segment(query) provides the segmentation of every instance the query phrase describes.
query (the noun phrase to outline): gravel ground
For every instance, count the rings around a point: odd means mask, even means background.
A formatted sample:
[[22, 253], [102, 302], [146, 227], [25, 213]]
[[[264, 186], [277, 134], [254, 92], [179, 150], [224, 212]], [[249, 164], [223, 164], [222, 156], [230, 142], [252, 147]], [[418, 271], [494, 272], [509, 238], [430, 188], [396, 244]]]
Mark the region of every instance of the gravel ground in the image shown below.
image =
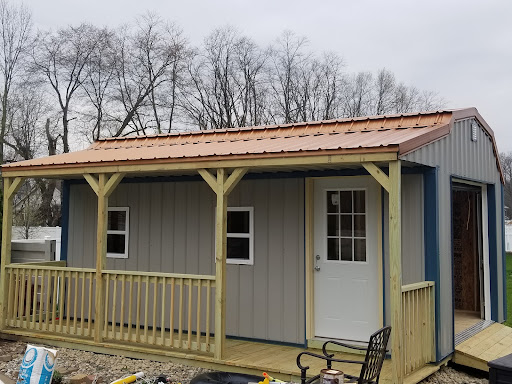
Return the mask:
[[[102, 382], [107, 384], [116, 379], [141, 371], [145, 373], [146, 380], [139, 380], [139, 384], [152, 384], [155, 378], [162, 374], [170, 378], [172, 384], [189, 384], [190, 379], [207, 370], [174, 363], [164, 363], [147, 360], [130, 359], [125, 357], [105, 355], [63, 348], [58, 348], [57, 370], [64, 373], [64, 380], [68, 379], [74, 375], [80, 373], [89, 375], [96, 374], [100, 377]], [[0, 340], [0, 357], [4, 355], [11, 355], [12, 359], [7, 362], [0, 361], [0, 372], [11, 378], [15, 379], [26, 347], [26, 343]], [[475, 377], [449, 367], [444, 367], [439, 371], [420, 383], [423, 384], [487, 384], [489, 380]]]

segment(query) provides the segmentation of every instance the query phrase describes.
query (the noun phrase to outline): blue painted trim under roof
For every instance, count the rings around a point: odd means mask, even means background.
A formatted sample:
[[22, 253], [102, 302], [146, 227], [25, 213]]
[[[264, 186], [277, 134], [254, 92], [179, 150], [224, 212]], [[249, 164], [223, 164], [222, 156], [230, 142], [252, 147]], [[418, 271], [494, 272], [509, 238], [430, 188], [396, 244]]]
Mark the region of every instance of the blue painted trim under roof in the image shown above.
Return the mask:
[[497, 249], [497, 230], [496, 207], [497, 209], [496, 200], [496, 188], [494, 184], [488, 184], [487, 187], [488, 213], [488, 228], [489, 250], [490, 283], [491, 309], [491, 320], [498, 322], [499, 320], [499, 316], [498, 297], [499, 293], [498, 282], [498, 267], [497, 262], [498, 258]]
[[436, 352], [436, 362], [441, 361], [440, 338], [440, 332], [441, 322], [440, 311], [440, 278], [439, 259], [440, 253], [439, 249], [440, 245], [439, 238], [439, 210], [438, 167], [431, 169], [423, 174], [424, 190], [424, 230], [425, 274], [425, 280], [435, 282], [435, 330]]
[[62, 189], [61, 214], [61, 251], [60, 256], [61, 260], [67, 260], [68, 241], [69, 235], [69, 212], [70, 184], [70, 180], [63, 180]]
[[499, 184], [501, 185], [501, 208], [500, 213], [501, 211], [502, 241], [502, 268], [503, 302], [503, 320], [506, 321], [508, 317], [507, 296], [507, 279], [506, 275], [507, 271], [506, 264], [506, 253], [505, 238], [505, 234], [504, 197], [504, 188], [503, 184]]

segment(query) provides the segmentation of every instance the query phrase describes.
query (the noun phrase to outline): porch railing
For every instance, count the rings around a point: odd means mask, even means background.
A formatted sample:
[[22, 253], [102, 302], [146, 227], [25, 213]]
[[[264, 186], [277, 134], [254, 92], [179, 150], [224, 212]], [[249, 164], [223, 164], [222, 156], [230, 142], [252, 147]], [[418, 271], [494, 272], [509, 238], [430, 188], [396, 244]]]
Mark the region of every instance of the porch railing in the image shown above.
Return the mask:
[[408, 375], [430, 362], [435, 361], [435, 307], [434, 282], [428, 281], [402, 286], [402, 300], [403, 322], [402, 332], [403, 342], [404, 374]]
[[214, 302], [215, 276], [121, 271], [103, 271], [103, 280], [105, 304], [102, 324], [94, 323], [95, 313], [96, 269], [73, 268], [34, 264], [11, 264], [5, 267], [8, 286], [6, 302], [7, 312], [6, 327], [27, 331], [40, 331], [94, 340], [94, 327], [100, 326], [102, 335], [105, 340], [124, 342], [129, 341], [148, 346], [164, 347], [213, 353], [215, 348], [211, 334], [214, 328]]

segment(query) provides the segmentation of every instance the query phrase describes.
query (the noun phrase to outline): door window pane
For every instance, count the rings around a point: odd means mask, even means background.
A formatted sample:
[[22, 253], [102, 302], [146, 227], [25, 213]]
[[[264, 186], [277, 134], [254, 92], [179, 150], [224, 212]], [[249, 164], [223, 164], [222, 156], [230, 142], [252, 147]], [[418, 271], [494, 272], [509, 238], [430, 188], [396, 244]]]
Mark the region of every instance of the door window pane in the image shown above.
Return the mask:
[[357, 213], [365, 213], [365, 192], [364, 190], [361, 190], [357, 191], [353, 191], [354, 195], [354, 212]]
[[109, 211], [108, 214], [108, 230], [117, 230], [124, 231], [126, 228], [126, 212], [117, 210], [115, 211]]
[[366, 239], [354, 239], [354, 260], [356, 261], [365, 262], [366, 260]]
[[227, 259], [234, 259], [249, 260], [249, 251], [250, 243], [249, 238], [239, 238], [227, 237]]
[[125, 252], [125, 239], [126, 239], [125, 235], [119, 234], [107, 234], [107, 253], [122, 254], [126, 253]]
[[354, 237], [365, 237], [366, 235], [365, 219], [365, 215], [354, 215]]
[[339, 239], [337, 238], [328, 238], [327, 241], [327, 260], [339, 260]]
[[250, 219], [250, 215], [249, 211], [227, 211], [227, 233], [242, 233], [249, 234]]
[[352, 191], [340, 191], [340, 212], [343, 213], [352, 213]]
[[338, 213], [339, 211], [339, 192], [337, 191], [328, 191], [327, 194], [327, 212], [330, 213]]
[[327, 232], [328, 236], [339, 236], [339, 216], [337, 215], [328, 215], [327, 218]]
[[352, 215], [340, 215], [340, 235], [346, 237], [351, 237], [352, 235]]
[[352, 255], [352, 239], [348, 239], [342, 238], [341, 241], [341, 260], [347, 261], [351, 261], [353, 260]]

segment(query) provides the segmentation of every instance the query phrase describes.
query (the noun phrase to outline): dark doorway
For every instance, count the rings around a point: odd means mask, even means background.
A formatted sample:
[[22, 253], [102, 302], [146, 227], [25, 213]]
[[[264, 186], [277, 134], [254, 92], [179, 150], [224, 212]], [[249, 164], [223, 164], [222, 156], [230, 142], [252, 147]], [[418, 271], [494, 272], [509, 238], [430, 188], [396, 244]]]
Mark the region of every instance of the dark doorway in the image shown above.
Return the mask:
[[455, 316], [455, 333], [465, 330], [484, 318], [483, 266], [482, 251], [482, 192], [480, 187], [476, 186], [454, 183], [452, 187], [452, 211], [453, 247], [453, 289]]

